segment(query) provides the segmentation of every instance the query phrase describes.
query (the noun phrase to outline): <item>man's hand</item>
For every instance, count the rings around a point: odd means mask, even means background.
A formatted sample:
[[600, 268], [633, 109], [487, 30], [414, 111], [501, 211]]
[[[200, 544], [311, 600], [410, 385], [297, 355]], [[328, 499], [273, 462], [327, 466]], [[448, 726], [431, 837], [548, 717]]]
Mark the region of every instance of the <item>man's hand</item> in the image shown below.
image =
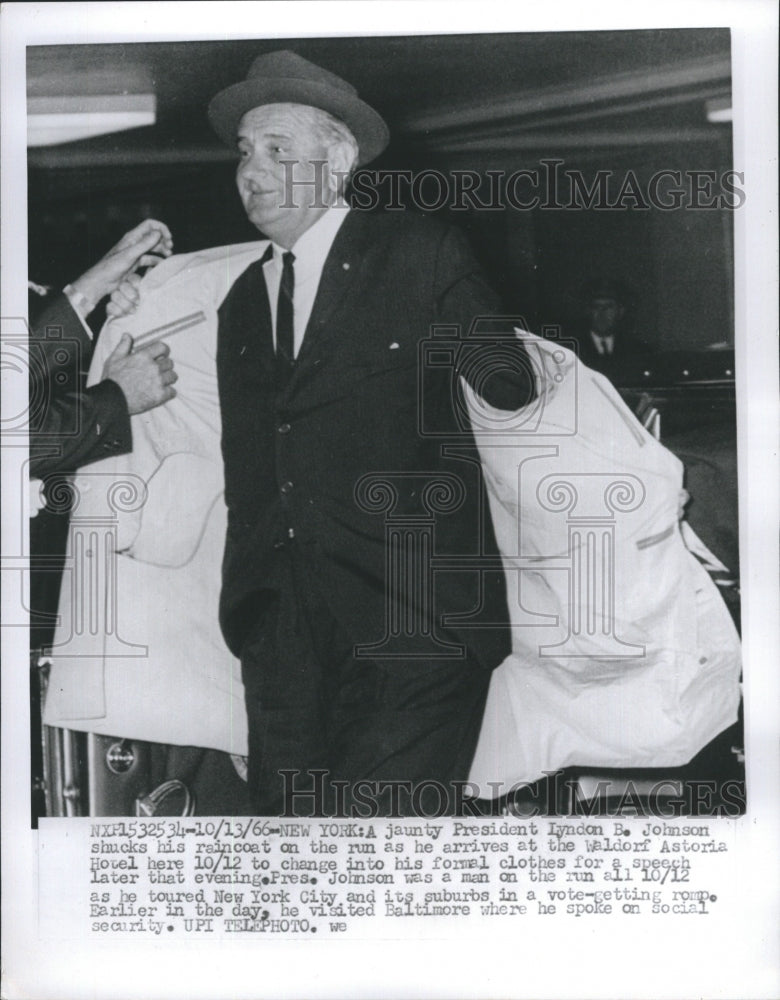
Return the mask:
[[172, 253], [172, 237], [167, 227], [159, 221], [147, 219], [128, 233], [96, 264], [71, 284], [73, 289], [84, 297], [92, 309], [103, 298], [114, 291], [121, 283], [140, 268], [153, 266]]
[[173, 384], [178, 378], [169, 355], [170, 350], [167, 344], [157, 341], [132, 353], [132, 338], [126, 332], [105, 364], [102, 375], [103, 379], [110, 379], [119, 385], [123, 392], [131, 415], [145, 412], [174, 398], [176, 394]]
[[127, 315], [136, 311], [140, 300], [139, 288], [142, 278], [136, 274], [131, 274], [111, 293], [111, 297], [106, 307], [106, 313], [109, 318], [113, 319]]

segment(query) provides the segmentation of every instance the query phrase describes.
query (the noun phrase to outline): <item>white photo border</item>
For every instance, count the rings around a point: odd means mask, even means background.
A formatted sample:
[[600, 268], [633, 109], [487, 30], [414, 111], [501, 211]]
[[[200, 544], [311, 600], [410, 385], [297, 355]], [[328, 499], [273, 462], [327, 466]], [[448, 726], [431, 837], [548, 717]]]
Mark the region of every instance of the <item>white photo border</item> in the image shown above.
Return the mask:
[[[21, 629], [3, 628], [2, 773], [4, 997], [123, 998], [415, 996], [436, 997], [775, 997], [778, 977], [776, 855], [780, 770], [778, 757], [777, 426], [777, 11], [772, 1], [618, 3], [392, 3], [380, 2], [224, 3], [26, 3], [2, 5], [2, 316], [24, 316], [27, 267], [26, 198], [25, 46], [32, 45], [237, 38], [703, 27], [732, 28], [735, 170], [745, 172], [746, 203], [735, 215], [737, 390], [739, 405], [740, 544], [742, 556], [748, 814], [741, 826], [737, 871], [741, 881], [739, 909], [691, 928], [666, 921], [637, 934], [635, 926], [608, 924], [602, 937], [564, 921], [543, 930], [523, 927], [516, 938], [464, 950], [462, 940], [406, 943], [317, 940], [297, 942], [217, 941], [213, 949], [192, 941], [165, 941], [165, 946], [107, 941], [92, 945], [41, 939], [38, 928], [37, 833], [30, 830], [27, 637]], [[20, 494], [11, 469], [3, 465], [3, 538], [25, 514], [13, 502]], [[3, 620], [19, 597], [3, 582]]]

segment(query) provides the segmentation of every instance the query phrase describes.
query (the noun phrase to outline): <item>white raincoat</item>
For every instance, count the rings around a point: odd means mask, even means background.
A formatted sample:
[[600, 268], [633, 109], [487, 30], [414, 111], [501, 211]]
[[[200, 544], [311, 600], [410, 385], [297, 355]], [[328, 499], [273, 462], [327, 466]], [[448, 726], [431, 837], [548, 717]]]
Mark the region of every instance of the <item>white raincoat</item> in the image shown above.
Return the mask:
[[[617, 767], [682, 764], [737, 717], [739, 656], [737, 635], [713, 583], [684, 545], [677, 520], [683, 467], [641, 427], [606, 380], [581, 366], [571, 353], [557, 345], [524, 333], [539, 373], [540, 399], [515, 415], [493, 411], [464, 389], [483, 463], [498, 542], [506, 566], [514, 652], [493, 674], [485, 719], [471, 777], [479, 783], [529, 780], [568, 764]], [[197, 745], [245, 755], [247, 734], [239, 665], [224, 646], [216, 620], [225, 525], [219, 414], [215, 366], [217, 310], [235, 279], [265, 251], [265, 241], [169, 258], [145, 277], [138, 312], [106, 325], [95, 352], [89, 381], [98, 381], [106, 358], [126, 330], [140, 343], [155, 337], [169, 342], [179, 377], [175, 401], [132, 418], [134, 452], [86, 467], [75, 479], [76, 497], [44, 722], [50, 725], [170, 744]]]

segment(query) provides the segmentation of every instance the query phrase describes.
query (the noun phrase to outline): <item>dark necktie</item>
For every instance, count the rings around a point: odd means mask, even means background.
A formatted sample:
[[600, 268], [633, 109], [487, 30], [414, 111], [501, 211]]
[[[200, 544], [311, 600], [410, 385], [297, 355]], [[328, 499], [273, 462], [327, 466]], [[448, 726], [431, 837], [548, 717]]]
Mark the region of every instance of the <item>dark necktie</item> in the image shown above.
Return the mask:
[[293, 306], [294, 284], [294, 270], [293, 266], [295, 258], [292, 252], [288, 251], [283, 254], [283, 267], [278, 297], [276, 319], [276, 345], [277, 367], [280, 378], [289, 378], [294, 364], [294, 315]]

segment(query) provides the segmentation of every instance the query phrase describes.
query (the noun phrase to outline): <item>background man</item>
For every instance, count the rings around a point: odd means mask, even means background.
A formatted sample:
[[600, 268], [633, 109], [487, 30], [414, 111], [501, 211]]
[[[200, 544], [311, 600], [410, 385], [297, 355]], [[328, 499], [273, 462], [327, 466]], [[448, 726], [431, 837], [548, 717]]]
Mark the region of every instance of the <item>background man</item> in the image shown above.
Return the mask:
[[628, 289], [621, 282], [606, 278], [598, 278], [588, 282], [583, 286], [580, 296], [583, 318], [581, 327], [574, 334], [578, 344], [580, 360], [588, 367], [611, 376], [633, 358], [648, 351], [648, 344], [631, 336], [626, 328], [629, 297]]
[[[283, 769], [327, 772], [323, 795], [294, 797], [285, 804], [296, 813], [378, 807], [380, 812], [452, 808], [446, 793], [453, 780], [466, 779], [481, 721], [490, 672], [510, 650], [504, 581], [471, 430], [456, 406], [460, 375], [478, 388], [481, 397], [502, 409], [517, 409], [534, 397], [528, 358], [509, 330], [498, 348], [467, 336], [473, 320], [502, 311], [458, 232], [409, 213], [370, 215], [336, 206], [350, 171], [380, 155], [388, 140], [387, 126], [347, 82], [288, 51], [257, 57], [246, 80], [219, 93], [209, 107], [210, 122], [223, 140], [239, 149], [238, 189], [249, 219], [271, 242], [265, 256], [238, 277], [219, 309], [218, 371], [228, 524], [220, 618], [227, 644], [241, 660], [249, 724], [249, 782], [258, 814], [285, 809]], [[410, 566], [391, 538], [393, 522], [434, 523], [434, 554], [450, 558], [450, 568], [435, 572], [419, 559], [401, 585], [391, 585], [394, 572]], [[450, 326], [448, 362], [419, 367], [419, 350], [435, 323]], [[298, 774], [285, 787], [308, 788], [305, 774]], [[427, 435], [419, 424], [423, 410], [436, 432]]]

